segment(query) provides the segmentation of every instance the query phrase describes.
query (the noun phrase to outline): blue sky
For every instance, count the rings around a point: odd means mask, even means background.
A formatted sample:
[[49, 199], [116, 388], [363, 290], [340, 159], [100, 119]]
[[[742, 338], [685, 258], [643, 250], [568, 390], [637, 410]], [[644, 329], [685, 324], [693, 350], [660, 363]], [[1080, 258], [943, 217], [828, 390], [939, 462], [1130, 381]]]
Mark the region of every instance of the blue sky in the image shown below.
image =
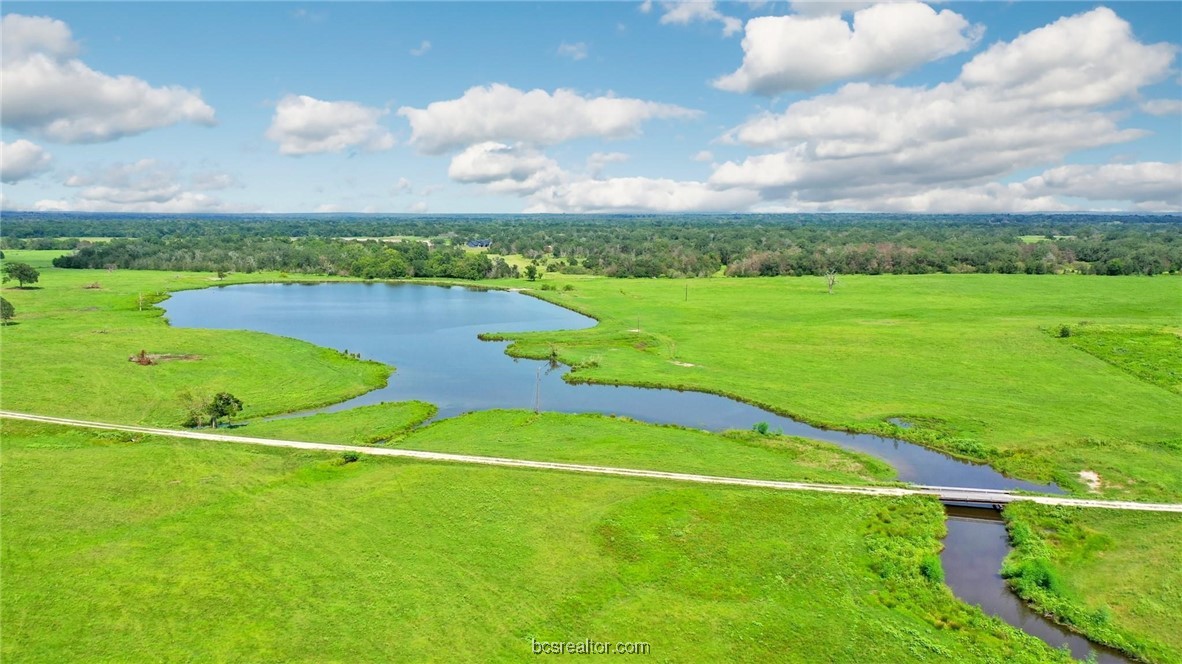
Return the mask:
[[499, 2], [387, 3], [4, 3], [3, 204], [6, 209], [178, 212], [223, 211], [507, 212], [730, 211], [894, 211], [1177, 210], [1182, 208], [1182, 2], [993, 2], [880, 5], [856, 2], [824, 3]]

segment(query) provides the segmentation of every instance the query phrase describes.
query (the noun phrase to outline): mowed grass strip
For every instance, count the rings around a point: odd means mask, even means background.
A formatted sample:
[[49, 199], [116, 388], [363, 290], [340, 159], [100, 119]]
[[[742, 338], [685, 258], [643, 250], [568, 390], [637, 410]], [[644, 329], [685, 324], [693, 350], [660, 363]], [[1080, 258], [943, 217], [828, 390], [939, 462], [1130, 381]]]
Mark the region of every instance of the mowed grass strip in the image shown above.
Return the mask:
[[[186, 419], [179, 396], [183, 391], [208, 395], [227, 390], [246, 403], [242, 417], [256, 417], [331, 404], [384, 385], [392, 368], [379, 363], [355, 360], [339, 352], [293, 339], [253, 332], [171, 328], [162, 317], [163, 311], [151, 305], [170, 291], [249, 281], [286, 280], [281, 274], [231, 275], [222, 281], [212, 274], [139, 271], [70, 270], [41, 267], [41, 278], [34, 289], [19, 289], [7, 284], [2, 293], [16, 308], [16, 324], [0, 327], [0, 364], [3, 370], [3, 407], [10, 410], [97, 420], [177, 426]], [[43, 265], [60, 252], [8, 251], [5, 259]], [[127, 360], [142, 350], [150, 354], [178, 356], [148, 367]]]
[[4, 421], [0, 449], [4, 483], [1, 617], [4, 661], [513, 661], [531, 658], [530, 640], [642, 641], [650, 645], [649, 661], [1066, 662], [1057, 651], [956, 601], [944, 586], [930, 577], [942, 527], [942, 509], [932, 500], [807, 495], [717, 487], [690, 487], [650, 481], [361, 457], [351, 463], [337, 455], [135, 436]]
[[[832, 296], [821, 277], [669, 280], [569, 279], [548, 273], [542, 280], [557, 288], [540, 292], [537, 283], [514, 281], [504, 285], [533, 287], [535, 295], [598, 317], [600, 325], [583, 331], [506, 334], [516, 342], [510, 353], [547, 358], [553, 352], [576, 368], [572, 380], [685, 388], [728, 394], [823, 426], [898, 436], [987, 463], [1027, 479], [1049, 479], [1084, 492], [1078, 473], [1089, 469], [1105, 479], [1099, 492], [1107, 496], [1173, 501], [1182, 495], [1182, 395], [1083, 351], [1048, 332], [1062, 324], [1177, 329], [1182, 326], [1182, 280], [1176, 277], [1112, 278], [1060, 275], [980, 275], [842, 276]], [[892, 417], [912, 423], [908, 430], [889, 422]]]
[[1014, 588], [1035, 606], [1098, 641], [1114, 645], [1148, 662], [1182, 663], [1182, 515], [1163, 513], [1130, 513], [1017, 503], [1004, 510], [1015, 548], [1006, 561], [1005, 572]]

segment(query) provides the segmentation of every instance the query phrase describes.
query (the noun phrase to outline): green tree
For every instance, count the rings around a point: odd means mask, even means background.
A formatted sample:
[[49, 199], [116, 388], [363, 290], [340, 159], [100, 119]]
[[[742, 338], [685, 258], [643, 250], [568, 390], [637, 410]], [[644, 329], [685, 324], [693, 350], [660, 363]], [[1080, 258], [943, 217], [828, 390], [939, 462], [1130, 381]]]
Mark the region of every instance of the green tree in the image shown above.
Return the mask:
[[219, 419], [224, 418], [228, 421], [242, 409], [243, 403], [238, 399], [232, 395], [226, 392], [221, 392], [214, 396], [206, 407], [206, 411], [210, 418], [212, 427], [216, 428]]
[[8, 281], [15, 278], [23, 289], [26, 283], [30, 284], [35, 283], [39, 280], [39, 272], [34, 268], [26, 263], [14, 262], [10, 262], [5, 265], [3, 269], [4, 275], [4, 281]]
[[7, 299], [0, 297], [0, 320], [4, 324], [6, 324], [14, 318], [15, 314], [15, 310], [12, 304]]
[[178, 400], [186, 412], [186, 419], [183, 426], [192, 427], [199, 427], [203, 425], [208, 417], [208, 402], [203, 396], [196, 394], [188, 390], [180, 392], [177, 396]]
[[538, 277], [538, 270], [536, 266], [532, 264], [528, 264], [525, 270], [526, 276], [529, 281], [535, 281]]

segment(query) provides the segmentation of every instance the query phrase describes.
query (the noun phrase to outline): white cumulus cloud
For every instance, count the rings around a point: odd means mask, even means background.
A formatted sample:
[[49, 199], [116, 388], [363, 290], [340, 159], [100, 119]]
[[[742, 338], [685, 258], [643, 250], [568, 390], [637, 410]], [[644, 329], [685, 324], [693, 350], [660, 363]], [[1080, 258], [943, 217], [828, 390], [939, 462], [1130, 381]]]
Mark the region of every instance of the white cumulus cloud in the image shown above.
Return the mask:
[[967, 88], [984, 88], [1005, 96], [999, 102], [1006, 99], [1035, 100], [1039, 108], [1073, 108], [1106, 104], [1131, 94], [1146, 84], [1165, 77], [1178, 47], [1165, 43], [1146, 45], [1137, 41], [1129, 24], [1109, 8], [1101, 7], [1085, 13], [1062, 18], [1048, 25], [1024, 34], [1010, 42], [997, 43], [971, 60], [963, 68], [960, 79]]
[[1177, 115], [1182, 115], [1182, 99], [1156, 99], [1143, 102], [1140, 106], [1141, 110], [1152, 115], [1158, 116]]
[[[953, 204], [957, 192], [964, 193], [964, 211], [996, 205], [998, 209], [1051, 209], [1051, 190], [1038, 194], [1046, 200], [1026, 201], [1033, 189], [994, 186], [989, 182], [1020, 169], [1060, 162], [1078, 150], [1129, 141], [1146, 135], [1146, 131], [1120, 128], [1120, 115], [1105, 106], [1169, 74], [1174, 48], [1166, 44], [1148, 45], [1136, 41], [1126, 23], [1109, 10], [1102, 8], [1068, 18], [991, 47], [965, 65], [958, 79], [929, 88], [851, 83], [832, 93], [793, 103], [783, 113], [759, 115], [728, 133], [723, 140], [772, 151], [719, 165], [708, 181], [716, 187], [759, 188], [767, 197], [863, 209], [848, 203], [859, 200], [888, 209], [942, 209]], [[1025, 54], [1041, 63], [1036, 68], [1018, 54]]]
[[838, 15], [856, 11], [881, 3], [875, 0], [791, 0], [789, 4], [792, 10], [797, 14], [813, 16], [818, 15]]
[[522, 145], [512, 146], [495, 142], [484, 142], [473, 145], [456, 155], [451, 161], [448, 172], [449, 177], [456, 182], [485, 184], [490, 191], [501, 193], [528, 193], [559, 182], [566, 177], [556, 161], [533, 149]]
[[0, 181], [10, 184], [39, 175], [49, 169], [52, 159], [51, 155], [38, 145], [25, 139], [19, 139], [11, 143], [0, 143]]
[[229, 204], [205, 192], [211, 190], [237, 186], [237, 181], [229, 174], [210, 171], [185, 177], [177, 166], [152, 159], [145, 159], [134, 162], [109, 164], [69, 176], [63, 184], [78, 191], [72, 199], [50, 199], [38, 201], [34, 206], [36, 210], [53, 211], [184, 213], [191, 212], [238, 212], [251, 210], [248, 206]]
[[2, 20], [3, 65], [1, 72], [4, 87], [0, 102], [0, 113], [4, 126], [37, 134], [53, 141], [65, 143], [88, 143], [108, 141], [183, 122], [211, 125], [215, 123], [214, 110], [203, 101], [199, 92], [178, 86], [153, 87], [143, 80], [129, 75], [112, 76], [93, 70], [77, 58], [78, 46], [65, 23], [51, 18], [8, 14]]
[[715, 1], [689, 0], [677, 0], [661, 3], [664, 11], [659, 23], [684, 25], [695, 22], [718, 22], [722, 24], [724, 36], [731, 36], [742, 29], [742, 23], [739, 19], [723, 14], [718, 10]]
[[1063, 195], [1091, 200], [1127, 200], [1136, 203], [1143, 209], [1182, 210], [1182, 162], [1169, 163], [1157, 162], [1139, 162], [1123, 164], [1075, 164], [1056, 167], [1023, 182], [1022, 187], [1033, 194], [1044, 195]]
[[693, 118], [698, 112], [675, 105], [612, 96], [586, 97], [567, 89], [557, 89], [552, 93], [538, 89], [524, 91], [502, 84], [469, 88], [459, 99], [433, 102], [425, 108], [401, 107], [397, 113], [408, 119], [412, 130], [411, 143], [427, 154], [439, 154], [485, 141], [547, 145], [584, 137], [623, 138], [638, 134], [644, 121], [656, 118]]
[[293, 156], [358, 149], [366, 151], [379, 151], [394, 147], [394, 136], [378, 122], [386, 114], [386, 110], [365, 106], [351, 101], [325, 101], [303, 95], [287, 95], [278, 102], [271, 124], [266, 133], [267, 138], [279, 144], [280, 153]]
[[758, 17], [748, 21], [743, 41], [744, 61], [738, 70], [715, 81], [714, 86], [727, 91], [771, 95], [790, 90], [809, 90], [838, 80], [898, 75], [922, 64], [967, 50], [979, 40], [982, 30], [951, 10], [936, 11], [921, 2], [880, 4], [857, 11], [850, 24], [838, 14], [811, 16], [790, 15]]

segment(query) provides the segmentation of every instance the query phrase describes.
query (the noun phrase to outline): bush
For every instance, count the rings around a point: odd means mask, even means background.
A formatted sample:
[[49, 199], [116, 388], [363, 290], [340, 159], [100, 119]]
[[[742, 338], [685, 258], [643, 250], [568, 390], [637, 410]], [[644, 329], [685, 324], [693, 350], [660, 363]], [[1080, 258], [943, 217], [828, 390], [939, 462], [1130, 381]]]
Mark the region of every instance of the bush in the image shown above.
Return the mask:
[[353, 451], [347, 451], [340, 454], [339, 465], [345, 465], [359, 461], [361, 457], [360, 453]]
[[769, 435], [770, 428], [768, 422], [759, 422], [752, 426], [753, 431], [765, 436]]
[[1024, 585], [1036, 587], [1055, 595], [1062, 595], [1063, 585], [1058, 573], [1052, 567], [1048, 560], [1041, 558], [1037, 558], [1023, 561], [1013, 568], [1008, 570], [1003, 570], [1003, 576], [1014, 579], [1019, 587]]
[[943, 583], [944, 579], [944, 574], [938, 556], [934, 555], [928, 555], [922, 561], [920, 565], [920, 572], [925, 578], [934, 583]]
[[562, 289], [564, 291], [568, 291], [566, 292], [573, 291], [575, 287], [571, 284], [565, 284]]
[[1057, 334], [1058, 338], [1069, 338], [1072, 334], [1072, 328], [1068, 325], [1064, 324], [1059, 327]]

